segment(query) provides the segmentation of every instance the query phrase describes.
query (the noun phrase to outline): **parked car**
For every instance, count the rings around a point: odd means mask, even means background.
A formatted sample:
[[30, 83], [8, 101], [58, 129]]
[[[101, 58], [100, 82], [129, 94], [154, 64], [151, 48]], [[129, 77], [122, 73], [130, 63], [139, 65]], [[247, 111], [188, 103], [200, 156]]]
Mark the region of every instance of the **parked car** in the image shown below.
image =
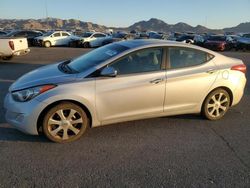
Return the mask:
[[236, 50], [250, 50], [250, 33], [248, 34], [243, 34], [241, 38], [240, 36], [237, 40], [236, 46]]
[[68, 32], [64, 31], [50, 31], [41, 36], [35, 38], [35, 41], [36, 45], [40, 46], [47, 47], [47, 48], [53, 46], [68, 46], [70, 42], [76, 38], [76, 36], [72, 35]]
[[163, 33], [161, 33], [152, 31], [148, 33], [149, 39], [164, 39], [165, 38], [165, 34]]
[[190, 44], [194, 44], [199, 46], [203, 46], [204, 44], [204, 39], [201, 35], [193, 34], [185, 34], [176, 39], [176, 41]]
[[176, 39], [182, 36], [184, 34], [179, 32], [173, 32], [175, 33], [171, 33], [168, 37], [167, 40], [176, 41]]
[[146, 32], [140, 32], [142, 33], [137, 33], [135, 37], [135, 39], [149, 39], [149, 34]]
[[94, 127], [114, 123], [139, 119], [182, 114], [201, 114], [209, 120], [220, 120], [231, 107], [239, 103], [243, 95], [246, 82], [246, 67], [241, 60], [228, 57], [200, 47], [186, 44], [161, 40], [129, 40], [106, 45], [77, 58], [46, 66], [33, 71], [23, 76], [12, 84], [5, 99], [4, 106], [6, 110], [6, 121], [20, 130], [36, 136], [41, 130], [52, 141], [61, 143], [73, 141], [80, 138], [85, 132], [88, 127]]
[[103, 45], [103, 41], [108, 38], [110, 37], [110, 36], [100, 32], [87, 32], [82, 35], [83, 36], [77, 37], [68, 44], [72, 47], [83, 47], [87, 48], [98, 47]]
[[43, 35], [43, 33], [39, 31], [27, 30], [15, 30], [11, 32], [6, 35], [8, 37], [23, 37], [27, 38], [28, 44], [28, 46], [33, 46], [35, 43], [35, 38]]
[[0, 31], [0, 36], [5, 36], [7, 33], [3, 31]]
[[107, 38], [102, 42], [102, 46], [108, 44], [115, 42], [117, 42], [125, 40], [130, 40], [134, 39], [135, 34], [134, 36], [134, 34], [130, 34], [126, 32], [118, 32], [113, 34], [112, 35], [112, 36]]
[[232, 38], [230, 37], [229, 37], [222, 35], [213, 35], [209, 37], [208, 37], [207, 41], [204, 43], [204, 47], [212, 50], [219, 51], [223, 51], [232, 49], [234, 47]]
[[28, 47], [27, 39], [25, 38], [18, 37], [14, 38], [6, 37], [0, 37], [0, 59], [7, 60], [9, 60], [15, 56], [24, 55], [30, 52], [30, 50]]

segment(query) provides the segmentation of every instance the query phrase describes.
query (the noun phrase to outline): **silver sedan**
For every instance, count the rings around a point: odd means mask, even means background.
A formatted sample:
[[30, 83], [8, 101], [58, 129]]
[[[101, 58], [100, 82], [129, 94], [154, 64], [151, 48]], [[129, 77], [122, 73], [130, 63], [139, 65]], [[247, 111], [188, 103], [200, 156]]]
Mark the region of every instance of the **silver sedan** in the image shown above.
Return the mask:
[[246, 67], [241, 60], [230, 58], [209, 50], [195, 46], [181, 43], [156, 40], [132, 40], [111, 44], [97, 49], [77, 58], [70, 60], [42, 67], [27, 74], [18, 79], [10, 88], [5, 100], [6, 120], [18, 129], [29, 134], [36, 135], [41, 131], [52, 141], [61, 143], [73, 141], [81, 137], [88, 127], [93, 127], [120, 122], [148, 118], [184, 114], [195, 114], [200, 113], [209, 120], [217, 120], [223, 117], [230, 107], [239, 103], [243, 95], [246, 82]]

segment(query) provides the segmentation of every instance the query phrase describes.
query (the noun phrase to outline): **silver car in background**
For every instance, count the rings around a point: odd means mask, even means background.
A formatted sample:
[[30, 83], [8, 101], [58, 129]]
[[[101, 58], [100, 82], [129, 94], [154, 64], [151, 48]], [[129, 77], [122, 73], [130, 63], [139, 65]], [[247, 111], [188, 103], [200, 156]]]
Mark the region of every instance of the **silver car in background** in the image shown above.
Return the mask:
[[27, 74], [18, 79], [10, 88], [5, 100], [6, 120], [18, 129], [29, 134], [36, 135], [41, 131], [52, 141], [61, 143], [73, 141], [81, 137], [88, 127], [93, 127], [120, 122], [147, 118], [183, 114], [195, 114], [200, 113], [209, 120], [217, 120], [223, 117], [230, 107], [239, 103], [243, 95], [246, 82], [246, 67], [241, 60], [230, 58], [209, 50], [195, 46], [182, 43], [157, 40], [131, 40], [111, 44], [97, 49], [75, 59], [42, 67]]

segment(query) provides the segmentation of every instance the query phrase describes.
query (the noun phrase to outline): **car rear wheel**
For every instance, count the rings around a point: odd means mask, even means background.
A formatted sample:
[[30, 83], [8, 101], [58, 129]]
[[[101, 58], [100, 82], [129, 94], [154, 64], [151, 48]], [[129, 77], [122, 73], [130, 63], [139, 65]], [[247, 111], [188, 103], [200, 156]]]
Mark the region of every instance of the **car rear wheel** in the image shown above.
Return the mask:
[[228, 92], [223, 89], [216, 89], [216, 90], [210, 93], [205, 100], [202, 107], [202, 113], [204, 117], [210, 120], [218, 120], [222, 118], [226, 113], [228, 110], [230, 106], [230, 97], [228, 93]]
[[82, 108], [72, 103], [62, 103], [50, 109], [45, 116], [43, 122], [43, 131], [48, 139], [49, 139], [54, 142], [60, 143], [71, 142], [76, 140], [80, 138], [85, 132], [89, 126], [89, 123], [88, 118], [86, 114]]
[[4, 60], [10, 60], [14, 57], [12, 56], [6, 56], [1, 58]]
[[45, 47], [47, 48], [51, 47], [51, 43], [49, 41], [45, 41], [44, 44]]

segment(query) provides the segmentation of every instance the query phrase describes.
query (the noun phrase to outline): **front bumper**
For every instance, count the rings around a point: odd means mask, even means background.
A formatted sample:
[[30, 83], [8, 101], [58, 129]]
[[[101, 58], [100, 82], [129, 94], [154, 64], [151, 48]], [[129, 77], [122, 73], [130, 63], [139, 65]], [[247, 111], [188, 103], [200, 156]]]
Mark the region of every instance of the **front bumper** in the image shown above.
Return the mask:
[[28, 134], [34, 135], [38, 135], [37, 126], [37, 121], [39, 116], [42, 111], [46, 106], [46, 104], [33, 99], [31, 101], [25, 102], [18, 102], [14, 101], [10, 93], [9, 92], [5, 98], [4, 105], [4, 107], [6, 111], [5, 117], [7, 122], [11, 125], [19, 130]]

